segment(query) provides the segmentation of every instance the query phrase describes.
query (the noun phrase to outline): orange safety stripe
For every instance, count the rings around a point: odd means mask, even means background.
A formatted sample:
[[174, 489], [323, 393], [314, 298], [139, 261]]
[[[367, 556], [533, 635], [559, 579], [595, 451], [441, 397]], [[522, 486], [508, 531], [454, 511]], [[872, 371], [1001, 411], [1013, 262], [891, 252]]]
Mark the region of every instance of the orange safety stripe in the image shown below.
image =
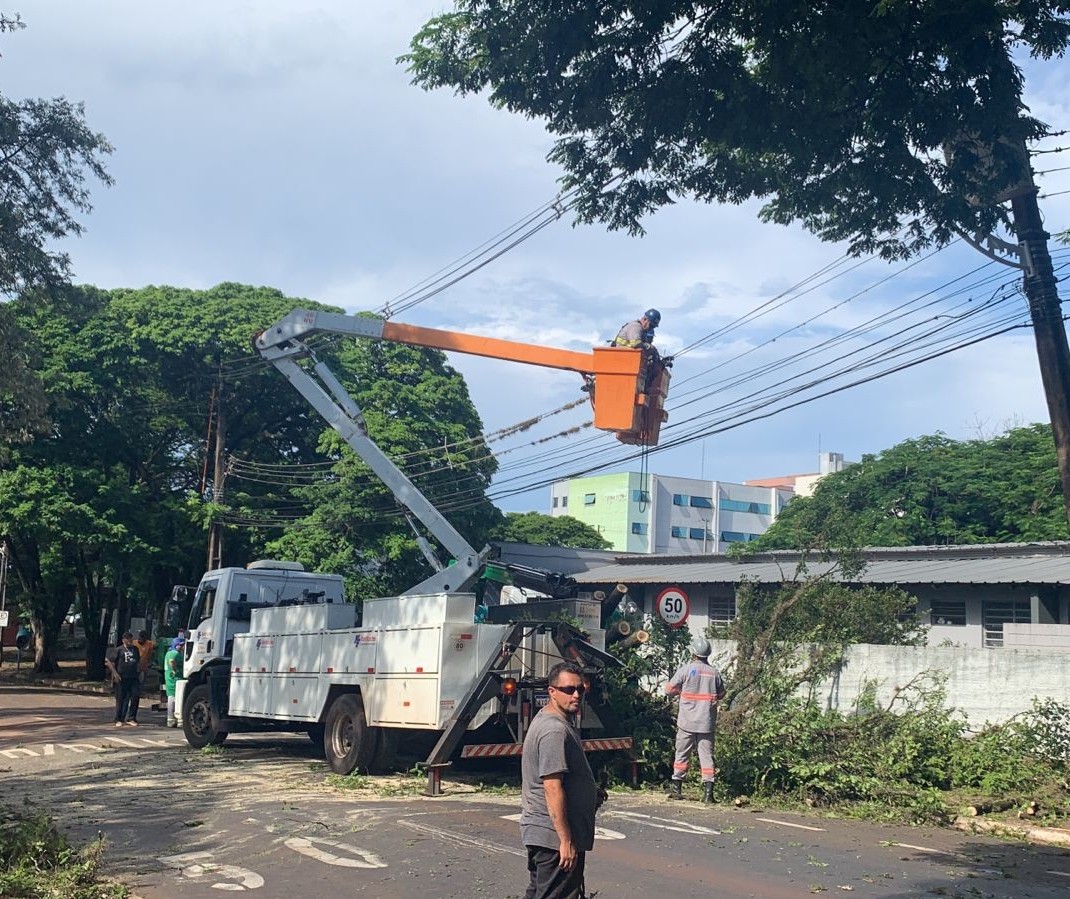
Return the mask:
[[714, 694], [710, 693], [685, 693], [680, 693], [681, 699], [685, 700], [706, 701], [712, 701], [714, 698]]

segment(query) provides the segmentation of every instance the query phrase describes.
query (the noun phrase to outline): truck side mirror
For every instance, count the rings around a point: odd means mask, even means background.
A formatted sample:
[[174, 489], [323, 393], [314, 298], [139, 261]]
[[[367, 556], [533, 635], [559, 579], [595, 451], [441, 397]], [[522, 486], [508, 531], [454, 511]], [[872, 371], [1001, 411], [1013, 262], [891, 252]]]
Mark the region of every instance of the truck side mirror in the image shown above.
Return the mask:
[[165, 604], [164, 619], [164, 623], [166, 628], [171, 631], [175, 630], [181, 623], [181, 603], [172, 598]]

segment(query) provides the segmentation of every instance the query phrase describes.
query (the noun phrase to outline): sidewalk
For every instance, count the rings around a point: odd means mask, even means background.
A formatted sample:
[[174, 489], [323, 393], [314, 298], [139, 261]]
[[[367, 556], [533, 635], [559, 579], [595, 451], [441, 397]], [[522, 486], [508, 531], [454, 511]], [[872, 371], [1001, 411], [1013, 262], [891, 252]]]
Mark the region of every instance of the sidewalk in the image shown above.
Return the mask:
[[42, 687], [108, 695], [112, 693], [111, 685], [104, 681], [92, 681], [85, 679], [85, 662], [59, 659], [60, 671], [49, 675], [39, 675], [34, 673], [32, 659], [23, 658], [21, 665], [17, 667], [14, 651], [5, 647], [2, 666], [0, 666], [0, 685], [35, 687]]

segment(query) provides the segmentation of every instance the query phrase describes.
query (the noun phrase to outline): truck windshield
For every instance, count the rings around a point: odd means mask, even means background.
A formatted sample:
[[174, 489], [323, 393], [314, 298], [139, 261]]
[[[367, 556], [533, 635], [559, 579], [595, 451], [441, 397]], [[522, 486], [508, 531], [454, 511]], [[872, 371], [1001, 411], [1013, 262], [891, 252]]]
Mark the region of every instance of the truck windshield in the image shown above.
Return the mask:
[[189, 620], [189, 628], [192, 632], [204, 621], [212, 618], [217, 592], [218, 580], [210, 580], [200, 583], [194, 601]]

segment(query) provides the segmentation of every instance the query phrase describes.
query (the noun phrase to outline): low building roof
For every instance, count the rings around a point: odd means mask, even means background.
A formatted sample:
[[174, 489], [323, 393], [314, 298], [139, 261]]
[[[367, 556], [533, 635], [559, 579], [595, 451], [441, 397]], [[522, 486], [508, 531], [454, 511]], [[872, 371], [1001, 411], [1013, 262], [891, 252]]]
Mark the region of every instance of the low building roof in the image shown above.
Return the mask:
[[[869, 548], [859, 553], [867, 565], [861, 574], [847, 579], [853, 583], [898, 584], [1022, 584], [1053, 585], [1070, 584], [1070, 542], [1047, 543]], [[778, 582], [794, 579], [798, 566], [805, 558], [807, 572], [812, 575], [824, 574], [835, 566], [835, 558], [823, 562], [818, 556], [789, 551], [777, 551], [735, 557], [719, 554], [692, 556], [638, 556], [617, 558], [616, 563], [575, 575], [577, 582], [584, 584], [628, 583], [734, 584], [746, 578], [764, 582]]]

